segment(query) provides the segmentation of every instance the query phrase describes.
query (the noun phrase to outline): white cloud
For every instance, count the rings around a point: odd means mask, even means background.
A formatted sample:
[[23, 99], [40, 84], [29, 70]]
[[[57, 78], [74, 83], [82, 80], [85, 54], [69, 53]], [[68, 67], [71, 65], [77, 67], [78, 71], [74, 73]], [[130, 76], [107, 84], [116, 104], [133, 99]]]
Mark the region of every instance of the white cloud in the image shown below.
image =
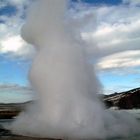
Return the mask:
[[129, 3], [131, 5], [135, 5], [133, 6], [138, 5], [140, 4], [140, 0], [124, 0], [122, 1], [126, 4]]
[[[85, 21], [82, 21], [88, 26], [90, 26], [91, 30], [86, 32], [85, 29], [87, 28], [82, 28], [85, 30], [82, 32], [82, 36], [90, 45], [90, 51], [94, 53], [98, 49], [94, 46], [97, 45], [98, 47], [100, 52], [99, 53], [101, 60], [99, 60], [100, 64], [100, 68], [104, 68], [106, 64], [107, 63], [111, 63], [111, 66], [115, 67], [114, 66], [117, 59], [117, 56], [120, 57], [117, 53], [124, 51], [132, 50], [134, 52], [133, 50], [140, 50], [140, 45], [139, 47], [140, 41], [140, 8], [137, 6], [114, 6], [106, 7], [108, 6], [105, 6], [101, 7], [94, 7], [93, 10], [86, 11], [88, 14], [89, 19]], [[20, 16], [22, 15], [24, 11], [23, 7], [29, 3], [29, 1], [25, 0], [6, 0], [3, 4], [9, 3], [17, 7], [18, 11], [17, 11], [16, 15], [12, 16], [13, 17], [0, 16], [0, 18], [4, 20], [6, 22], [0, 24], [0, 53], [9, 53], [14, 57], [18, 56], [27, 58], [27, 57], [31, 56], [34, 52], [33, 48], [25, 43], [21, 38], [19, 35], [20, 33], [21, 26], [23, 25], [24, 21]], [[113, 62], [108, 62], [106, 56], [108, 55], [112, 55], [110, 56]], [[124, 3], [128, 2], [128, 0], [124, 0]], [[133, 59], [134, 55], [129, 56]], [[138, 60], [140, 59], [139, 55], [137, 59]], [[138, 3], [139, 0], [134, 1]], [[97, 27], [95, 29], [95, 25], [96, 23]], [[124, 52], [125, 55], [128, 52]], [[134, 63], [139, 63], [135, 61], [134, 61]], [[113, 54], [115, 54], [114, 58]], [[84, 15], [83, 12], [82, 15]]]
[[[115, 6], [117, 7], [111, 7], [105, 8], [106, 10], [105, 14], [103, 8], [101, 8], [97, 9], [97, 14], [99, 19], [97, 23], [97, 29], [90, 32], [86, 32], [82, 33], [82, 36], [86, 41], [91, 42], [96, 40], [96, 42], [101, 51], [104, 55], [109, 55], [107, 54], [115, 53], [121, 51], [136, 49], [139, 49], [140, 39], [140, 18], [139, 20], [140, 14], [140, 7], [139, 9], [135, 8], [134, 9], [123, 7]], [[124, 13], [128, 13], [127, 15], [123, 15]], [[106, 53], [106, 54], [103, 53], [107, 52]], [[103, 18], [106, 17], [105, 19]], [[114, 18], [115, 16], [115, 20]]]
[[97, 14], [97, 26], [96, 30], [95, 28], [89, 32], [82, 32], [82, 37], [85, 41], [89, 43], [91, 53], [95, 51], [95, 45], [97, 45], [99, 49], [98, 65], [97, 63], [98, 68], [105, 70], [112, 69], [112, 71], [117, 69], [118, 68], [122, 69], [128, 67], [126, 68], [130, 68], [140, 66], [140, 7], [136, 6], [126, 5], [120, 5], [122, 6], [102, 7], [97, 7], [96, 10], [94, 9]]
[[138, 51], [127, 51], [119, 53], [113, 55], [107, 56], [101, 59], [97, 65], [100, 69], [112, 69], [117, 68], [117, 69], [121, 68], [125, 68], [136, 67], [140, 66], [140, 57], [139, 59], [140, 54], [140, 50]]
[[26, 43], [20, 36], [21, 35], [11, 35], [13, 36], [9, 36], [4, 38], [0, 41], [0, 53], [3, 54], [10, 54], [10, 56], [16, 57], [20, 57], [24, 59], [30, 58], [34, 52], [34, 51], [33, 47], [27, 44]]
[[[7, 0], [1, 3], [5, 6], [9, 4], [10, 4], [16, 7], [17, 9], [17, 10], [16, 14], [9, 17], [5, 15], [1, 15], [0, 18], [0, 19], [5, 22], [0, 23], [0, 53], [3, 54], [7, 54], [14, 58], [19, 57], [25, 59], [29, 58], [33, 56], [35, 50], [34, 50], [32, 46], [26, 43], [20, 36], [20, 32], [21, 28], [24, 23], [24, 19], [21, 18], [25, 11], [24, 6], [30, 1], [24, 0]], [[1, 5], [0, 7], [1, 9]]]
[[14, 53], [20, 50], [25, 44], [25, 43], [21, 38], [20, 36], [13, 36], [11, 37], [5, 38], [5, 39], [1, 41], [1, 47], [0, 51], [3, 53], [11, 52], [15, 52]]
[[0, 24], [0, 52], [2, 54], [11, 54], [9, 55], [14, 57], [13, 58], [18, 56], [19, 57], [25, 58], [26, 59], [32, 57], [33, 53], [34, 55], [34, 50], [32, 46], [28, 44], [20, 37], [19, 32], [20, 29], [17, 29], [16, 26], [17, 26], [19, 25], [14, 25], [15, 27], [12, 27], [8, 25], [8, 23], [4, 24]]

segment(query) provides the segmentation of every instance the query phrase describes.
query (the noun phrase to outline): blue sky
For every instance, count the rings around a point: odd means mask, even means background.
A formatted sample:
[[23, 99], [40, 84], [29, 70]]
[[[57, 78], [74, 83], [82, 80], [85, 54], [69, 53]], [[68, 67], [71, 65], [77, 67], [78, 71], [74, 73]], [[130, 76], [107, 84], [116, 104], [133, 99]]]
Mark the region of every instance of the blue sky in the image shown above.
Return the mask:
[[27, 74], [28, 76], [28, 71], [30, 66], [30, 62], [24, 61], [20, 62], [18, 59], [14, 60], [3, 55], [0, 55], [0, 61], [1, 59], [0, 68], [1, 68], [0, 71], [0, 79], [1, 83], [11, 84], [16, 83], [14, 84], [18, 84], [22, 86], [26, 86], [28, 83]]
[[5, 6], [0, 9], [0, 15], [4, 15], [11, 16], [15, 14], [16, 14], [17, 10], [15, 6], [9, 5]]
[[[131, 0], [81, 0], [85, 4], [91, 19], [87, 22], [86, 22], [84, 30], [81, 30], [81, 36], [85, 42], [89, 45], [89, 49], [90, 53], [94, 56], [94, 49], [95, 43], [99, 50], [99, 55], [96, 61], [95, 65], [98, 72], [98, 76], [104, 88], [104, 94], [109, 94], [114, 92], [118, 92], [126, 90], [133, 88], [139, 87], [140, 79], [140, 19], [140, 6], [139, 8], [140, 1], [138, 0], [135, 1]], [[20, 101], [32, 98], [31, 96], [26, 94], [28, 90], [29, 83], [28, 78], [28, 74], [31, 64], [34, 51], [33, 47], [22, 40], [20, 36], [20, 30], [25, 20], [24, 16], [26, 11], [26, 7], [30, 4], [29, 0], [0, 0], [0, 99], [1, 97], [0, 103], [3, 99], [6, 102], [11, 102], [19, 100]], [[18, 94], [13, 92], [9, 93], [12, 86], [12, 90], [17, 89], [18, 84]], [[95, 21], [93, 21], [94, 17], [96, 17], [96, 29], [95, 26]], [[90, 24], [90, 30], [85, 30]], [[6, 86], [5, 93], [2, 89]], [[24, 97], [23, 91], [26, 92]], [[27, 87], [26, 91], [23, 87]], [[91, 62], [95, 62], [93, 59]], [[20, 95], [20, 90], [22, 92]], [[75, 2], [76, 0], [72, 0]]]

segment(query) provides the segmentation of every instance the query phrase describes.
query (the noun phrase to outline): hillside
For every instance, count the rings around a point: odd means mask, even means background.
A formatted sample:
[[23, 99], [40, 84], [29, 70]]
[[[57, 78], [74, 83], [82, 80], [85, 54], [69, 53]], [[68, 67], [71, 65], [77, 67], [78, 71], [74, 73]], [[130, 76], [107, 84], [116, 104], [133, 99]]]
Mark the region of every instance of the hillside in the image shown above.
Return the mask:
[[116, 106], [114, 107], [118, 107], [118, 109], [134, 109], [132, 108], [139, 109], [140, 107], [140, 88], [136, 88], [128, 91], [117, 93], [116, 93], [109, 95], [105, 95], [103, 99], [103, 100], [108, 108], [111, 107]]

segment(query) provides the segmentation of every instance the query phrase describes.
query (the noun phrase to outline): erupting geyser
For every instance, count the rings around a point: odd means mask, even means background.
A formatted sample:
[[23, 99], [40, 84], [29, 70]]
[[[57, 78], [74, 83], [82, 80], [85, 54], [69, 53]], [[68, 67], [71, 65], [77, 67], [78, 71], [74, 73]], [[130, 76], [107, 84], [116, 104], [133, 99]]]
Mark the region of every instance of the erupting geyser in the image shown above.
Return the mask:
[[33, 87], [37, 94], [37, 103], [31, 107], [27, 112], [21, 114], [16, 120], [10, 127], [14, 133], [25, 135], [41, 137], [62, 138], [73, 139], [77, 139], [103, 138], [109, 136], [126, 135], [137, 130], [136, 121], [132, 119], [126, 115], [122, 114], [122, 117], [116, 117], [120, 114], [109, 113], [105, 111], [96, 94], [100, 91], [100, 85], [94, 71], [88, 62], [87, 54], [86, 53], [85, 48], [76, 42], [74, 40], [67, 30], [68, 27], [65, 25], [64, 18], [66, 11], [66, 7], [67, 3], [66, 0], [38, 0], [33, 6], [30, 11], [26, 24], [22, 27], [22, 35], [25, 40], [29, 43], [34, 45], [37, 51], [37, 53], [34, 59], [30, 73], [30, 77], [31, 83]]

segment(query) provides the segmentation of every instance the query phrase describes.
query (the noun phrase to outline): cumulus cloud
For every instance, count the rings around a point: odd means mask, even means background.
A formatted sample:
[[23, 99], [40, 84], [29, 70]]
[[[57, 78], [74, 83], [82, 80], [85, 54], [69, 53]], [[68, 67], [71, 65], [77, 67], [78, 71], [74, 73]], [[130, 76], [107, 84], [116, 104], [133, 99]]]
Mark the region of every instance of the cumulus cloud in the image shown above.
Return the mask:
[[[139, 49], [140, 37], [140, 19], [139, 21], [140, 13], [140, 8], [129, 8], [121, 6], [122, 7], [116, 6], [112, 7], [102, 7], [97, 9], [98, 20], [97, 25], [97, 29], [90, 32], [86, 32], [82, 33], [82, 37], [86, 40], [90, 42], [96, 40], [98, 46], [101, 50], [101, 53], [104, 53], [102, 54], [107, 55], [121, 51], [129, 50]], [[105, 52], [103, 51], [106, 51], [106, 54], [104, 54]], [[127, 15], [125, 14], [128, 13]], [[106, 17], [105, 19], [103, 18]]]
[[26, 43], [19, 35], [14, 35], [10, 36], [5, 36], [0, 42], [0, 53], [3, 54], [8, 54], [13, 57], [19, 57], [24, 59], [25, 57], [26, 59], [31, 57], [34, 50], [33, 50], [32, 46], [31, 46], [27, 44]]
[[[99, 49], [100, 55], [98, 59], [99, 64], [97, 64], [101, 69], [105, 69], [105, 65], [111, 64], [112, 68], [116, 68], [114, 67], [117, 58], [117, 56], [119, 57], [121, 51], [124, 55], [129, 51], [133, 51], [130, 53], [134, 53], [134, 50], [139, 50], [140, 38], [140, 9], [137, 5], [140, 1], [138, 0], [132, 1], [134, 0], [123, 0], [124, 5], [112, 6], [105, 6], [95, 7], [91, 8], [85, 12], [81, 12], [81, 15], [78, 13], [81, 17], [85, 14], [88, 20], [84, 21], [84, 25], [82, 25], [81, 34], [82, 38], [88, 43], [90, 44], [89, 51], [92, 53], [96, 52], [96, 48], [93, 46], [97, 45]], [[26, 44], [20, 36], [20, 31], [25, 19], [21, 18], [24, 12], [25, 14], [25, 8], [29, 3], [31, 1], [23, 0], [5, 0], [1, 5], [1, 7], [5, 6], [9, 4], [15, 6], [17, 10], [17, 14], [10, 17], [3, 15], [0, 16], [0, 19], [4, 21], [4, 23], [0, 23], [0, 53], [8, 53], [14, 57], [18, 56], [22, 57], [27, 58], [31, 57], [35, 52], [32, 46]], [[134, 55], [131, 55], [131, 60], [134, 60]], [[111, 58], [113, 62], [109, 62], [108, 58]], [[140, 57], [137, 57], [137, 61], [139, 61]], [[138, 62], [134, 61], [135, 64], [136, 62], [138, 66]], [[129, 3], [128, 6], [124, 4]], [[80, 25], [80, 22], [76, 27]], [[95, 27], [96, 24], [96, 29]]]
[[1, 49], [0, 49], [2, 53], [11, 52], [16, 52], [17, 51], [24, 46], [24, 42], [22, 40], [19, 36], [11, 36], [13, 37], [8, 37], [1, 41]]
[[140, 41], [140, 18], [139, 20], [140, 14], [140, 8], [137, 6], [132, 6], [129, 4], [130, 5], [110, 6], [111, 7], [106, 6], [98, 7], [94, 9], [96, 11], [97, 15], [97, 28], [88, 32], [82, 32], [82, 35], [81, 33], [83, 39], [90, 44], [90, 50], [92, 53], [95, 49], [94, 48], [95, 41], [99, 49], [100, 55], [98, 61], [97, 60], [98, 64], [97, 63], [98, 68], [106, 70], [110, 69], [114, 70], [117, 68], [122, 68], [129, 67], [127, 68], [133, 67], [140, 66], [140, 45], [139, 47]]
[[2, 5], [1, 4], [0, 8], [5, 7], [6, 7], [9, 5], [11, 5], [15, 7], [15, 9], [17, 9], [16, 13], [14, 15], [8, 16], [4, 14], [2, 15], [0, 15], [0, 21], [3, 21], [1, 22], [0, 23], [0, 53], [3, 54], [7, 54], [13, 57], [14, 58], [19, 57], [25, 59], [32, 57], [33, 53], [34, 55], [34, 50], [32, 46], [26, 43], [20, 36], [20, 32], [21, 28], [24, 23], [24, 19], [23, 16], [25, 13], [25, 6], [28, 5], [29, 1], [23, 0], [6, 0], [2, 2], [1, 1]]

